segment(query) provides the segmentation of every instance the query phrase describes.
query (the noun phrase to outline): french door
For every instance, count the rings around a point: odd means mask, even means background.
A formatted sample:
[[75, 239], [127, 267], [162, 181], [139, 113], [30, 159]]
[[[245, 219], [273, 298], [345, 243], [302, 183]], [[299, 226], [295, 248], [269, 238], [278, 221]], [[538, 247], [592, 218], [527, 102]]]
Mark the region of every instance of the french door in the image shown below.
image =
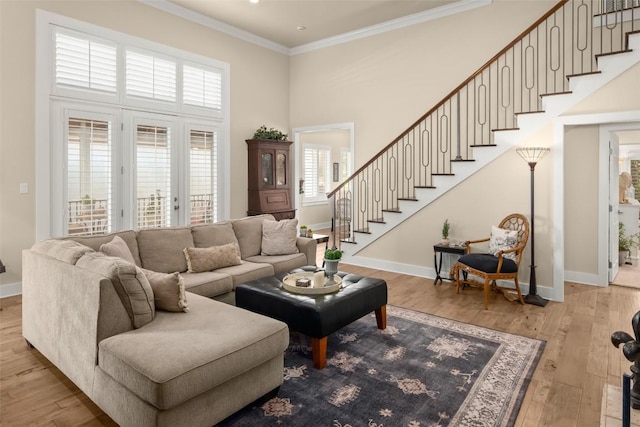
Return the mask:
[[54, 104], [54, 138], [52, 148], [52, 218], [51, 223], [53, 235], [87, 235], [102, 234], [130, 228], [136, 229], [215, 222], [220, 219], [220, 165], [219, 128], [195, 119], [146, 112], [62, 103]]

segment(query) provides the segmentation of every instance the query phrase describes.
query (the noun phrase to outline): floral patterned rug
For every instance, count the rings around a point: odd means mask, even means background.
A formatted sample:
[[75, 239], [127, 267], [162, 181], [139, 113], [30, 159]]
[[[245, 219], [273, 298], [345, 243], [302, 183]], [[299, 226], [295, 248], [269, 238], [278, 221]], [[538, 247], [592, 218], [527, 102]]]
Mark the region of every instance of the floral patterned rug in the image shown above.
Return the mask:
[[314, 370], [311, 358], [310, 339], [292, 332], [290, 345], [285, 355], [284, 382], [276, 398], [255, 402], [222, 422], [219, 426], [301, 426], [362, 427], [402, 426], [413, 427], [458, 426], [513, 426], [526, 390], [544, 347], [543, 341], [518, 336], [387, 305], [387, 328], [383, 331], [377, 329], [374, 314], [366, 316], [333, 334], [328, 338], [327, 365], [323, 370]]

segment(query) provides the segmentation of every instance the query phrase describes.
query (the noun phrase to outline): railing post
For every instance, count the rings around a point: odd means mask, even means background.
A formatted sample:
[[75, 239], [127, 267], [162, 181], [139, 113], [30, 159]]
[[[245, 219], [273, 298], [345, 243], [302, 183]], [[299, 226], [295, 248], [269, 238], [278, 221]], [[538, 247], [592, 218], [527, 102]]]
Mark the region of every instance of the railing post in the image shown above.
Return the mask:
[[460, 90], [456, 94], [456, 108], [457, 112], [456, 129], [456, 136], [457, 134], [456, 143], [456, 151], [457, 149], [455, 160], [462, 160], [461, 153], [461, 134], [460, 136], [461, 128], [461, 118], [460, 111], [461, 113], [460, 103]]

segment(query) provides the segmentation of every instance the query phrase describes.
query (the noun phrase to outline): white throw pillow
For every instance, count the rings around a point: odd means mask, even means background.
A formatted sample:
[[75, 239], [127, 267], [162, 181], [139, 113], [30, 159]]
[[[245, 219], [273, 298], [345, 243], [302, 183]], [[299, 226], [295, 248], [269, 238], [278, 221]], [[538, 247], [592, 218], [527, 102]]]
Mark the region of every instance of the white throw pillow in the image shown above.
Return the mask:
[[[497, 256], [498, 252], [502, 250], [513, 249], [517, 244], [518, 232], [515, 230], [506, 230], [492, 225], [489, 246], [489, 253], [493, 255]], [[505, 257], [515, 261], [516, 258], [515, 253], [508, 253], [503, 255]]]
[[296, 244], [297, 238], [298, 219], [293, 219], [276, 221], [264, 219], [262, 227], [261, 255], [284, 255], [293, 254], [299, 252]]

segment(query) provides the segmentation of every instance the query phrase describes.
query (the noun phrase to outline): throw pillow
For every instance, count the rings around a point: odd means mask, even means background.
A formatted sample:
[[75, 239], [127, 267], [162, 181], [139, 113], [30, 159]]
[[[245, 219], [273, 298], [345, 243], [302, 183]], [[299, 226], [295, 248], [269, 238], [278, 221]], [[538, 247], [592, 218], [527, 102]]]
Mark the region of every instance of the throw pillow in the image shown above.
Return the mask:
[[112, 240], [108, 243], [102, 244], [99, 249], [101, 253], [102, 252], [107, 255], [121, 258], [126, 261], [135, 264], [134, 258], [128, 246], [124, 240], [119, 236], [114, 236]]
[[[489, 253], [497, 257], [498, 252], [502, 250], [513, 249], [517, 244], [518, 231], [514, 230], [507, 230], [492, 225], [489, 246]], [[506, 253], [508, 254], [503, 254], [504, 258], [515, 260], [515, 253]]]
[[293, 254], [299, 252], [296, 244], [297, 238], [297, 233], [298, 219], [293, 219], [277, 221], [265, 219], [263, 222], [262, 232], [261, 255], [284, 255]]
[[92, 252], [86, 254], [77, 261], [77, 266], [103, 276], [110, 279], [133, 324], [134, 328], [140, 328], [154, 319], [155, 311], [153, 291], [148, 280], [140, 268], [118, 257], [112, 257], [100, 252]]
[[214, 246], [207, 248], [200, 248], [188, 247], [183, 250], [186, 260], [188, 273], [195, 273], [209, 271], [229, 266], [240, 265], [242, 262], [240, 256], [240, 250], [237, 244], [233, 243], [219, 246]]
[[171, 273], [165, 273], [155, 272], [151, 270], [141, 269], [148, 280], [153, 291], [155, 307], [157, 309], [174, 312], [188, 312], [188, 307], [183, 279], [179, 272]]

